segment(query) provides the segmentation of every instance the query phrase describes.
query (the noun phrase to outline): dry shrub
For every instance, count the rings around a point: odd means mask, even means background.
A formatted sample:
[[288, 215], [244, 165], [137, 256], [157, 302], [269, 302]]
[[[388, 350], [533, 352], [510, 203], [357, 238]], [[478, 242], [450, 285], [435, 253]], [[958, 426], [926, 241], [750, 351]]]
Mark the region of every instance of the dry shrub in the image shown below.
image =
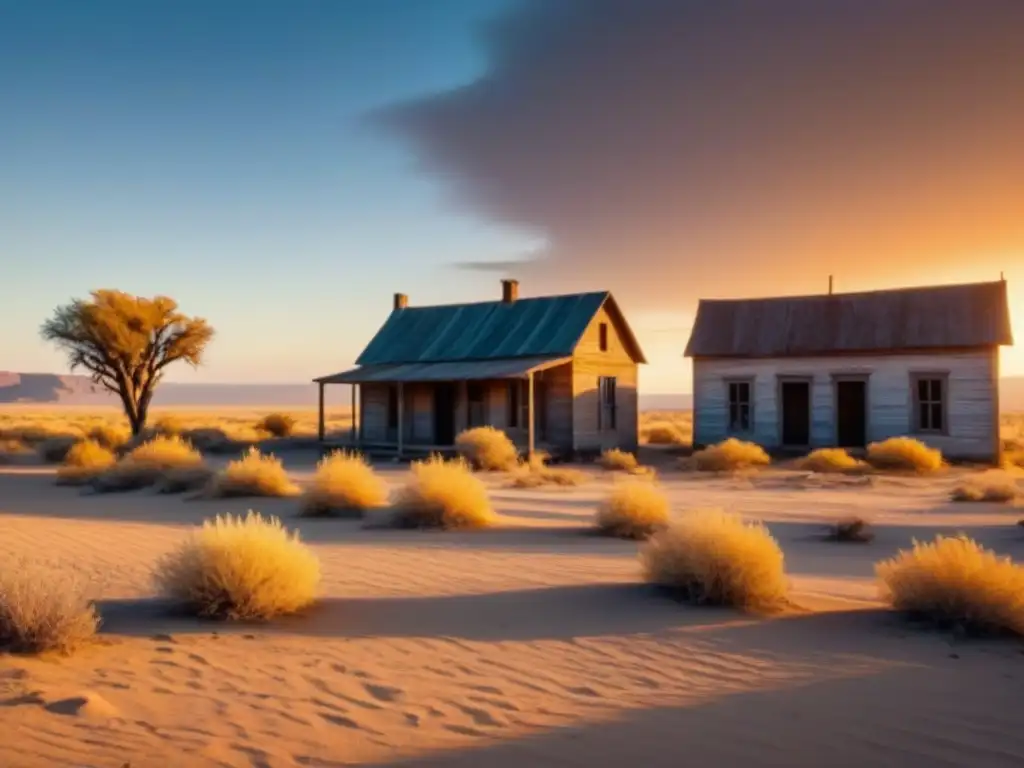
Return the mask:
[[334, 451], [319, 462], [312, 484], [306, 491], [302, 501], [301, 514], [308, 516], [340, 515], [345, 516], [359, 516], [366, 509], [382, 506], [388, 501], [388, 488], [361, 454]]
[[20, 440], [14, 439], [5, 439], [0, 441], [0, 465], [17, 464], [22, 464], [29, 463], [37, 457], [37, 453]]
[[182, 603], [201, 617], [263, 620], [300, 610], [314, 602], [320, 579], [320, 571], [318, 559], [300, 540], [297, 532], [288, 532], [277, 518], [265, 518], [251, 510], [245, 517], [228, 515], [205, 521], [201, 528], [195, 529], [177, 549], [161, 558], [154, 571], [154, 579], [159, 592]]
[[106, 471], [116, 463], [117, 458], [111, 449], [94, 440], [84, 440], [74, 444], [65, 457], [64, 464], [57, 470], [57, 484], [74, 485], [88, 483], [102, 473]]
[[171, 470], [196, 469], [203, 465], [202, 455], [187, 441], [177, 436], [157, 436], [137, 446], [113, 466], [93, 480], [93, 486], [99, 491], [129, 491], [153, 485]]
[[256, 424], [255, 428], [268, 433], [275, 437], [281, 438], [290, 436], [294, 431], [296, 424], [296, 420], [292, 415], [276, 412], [267, 415]]
[[684, 445], [690, 442], [690, 437], [685, 431], [675, 424], [668, 422], [650, 424], [642, 430], [642, 437], [644, 442], [653, 445]]
[[615, 484], [609, 495], [600, 506], [596, 515], [596, 526], [599, 533], [605, 535], [631, 539], [643, 539], [664, 528], [669, 522], [669, 501], [660, 487], [652, 482], [631, 480]]
[[16, 558], [5, 560], [0, 567], [0, 650], [21, 653], [39, 653], [49, 651], [67, 654], [94, 637], [99, 621], [91, 602], [84, 595], [81, 583], [69, 574], [42, 568], [34, 562]]
[[1021, 491], [1016, 482], [1010, 478], [998, 479], [985, 479], [977, 478], [968, 480], [953, 489], [950, 499], [955, 502], [984, 502], [1005, 503], [1012, 502], [1021, 496]]
[[455, 446], [460, 456], [467, 461], [472, 468], [487, 471], [505, 471], [513, 469], [518, 461], [518, 450], [512, 441], [504, 431], [491, 426], [484, 426], [469, 429], [462, 432], [456, 437]]
[[694, 512], [671, 522], [667, 528], [651, 537], [640, 553], [646, 581], [675, 591], [689, 602], [700, 604], [727, 605], [756, 610], [764, 610], [779, 607], [785, 602], [787, 591], [783, 552], [776, 541], [762, 524], [744, 522], [740, 517], [716, 510]]
[[180, 418], [170, 415], [161, 415], [153, 424], [152, 429], [157, 435], [170, 436], [181, 435], [185, 430], [184, 422]]
[[519, 463], [511, 474], [510, 486], [518, 488], [533, 488], [551, 485], [564, 487], [577, 486], [586, 481], [586, 474], [576, 469], [561, 467], [552, 467], [546, 463], [547, 457], [542, 453], [538, 452], [525, 461]]
[[485, 527], [492, 524], [494, 517], [486, 487], [482, 481], [474, 475], [464, 459], [446, 461], [437, 455], [426, 460], [413, 463], [408, 483], [396, 495], [393, 524], [399, 527], [456, 529]]
[[598, 461], [599, 465], [603, 468], [610, 471], [614, 471], [635, 472], [640, 466], [635, 456], [631, 453], [615, 448], [604, 450]]
[[831, 525], [825, 537], [829, 541], [844, 543], [868, 543], [874, 540], [874, 534], [869, 523], [859, 517], [852, 517], [837, 521]]
[[131, 439], [131, 432], [126, 428], [108, 424], [100, 424], [91, 428], [88, 433], [88, 438], [104, 447], [113, 451], [119, 449], [123, 446], [127, 445]]
[[81, 438], [77, 436], [67, 435], [61, 435], [46, 438], [37, 443], [36, 450], [41, 460], [47, 463], [59, 463], [63, 462], [71, 449]]
[[846, 473], [862, 469], [864, 465], [861, 461], [849, 455], [847, 451], [841, 448], [821, 448], [813, 451], [798, 461], [797, 466], [801, 470], [819, 473]]
[[867, 449], [867, 462], [879, 470], [908, 471], [920, 473], [936, 472], [944, 466], [942, 454], [938, 449], [934, 449], [915, 439], [906, 437], [895, 437], [879, 442], [871, 443]]
[[253, 446], [240, 459], [229, 462], [226, 468], [213, 477], [208, 487], [208, 495], [214, 498], [244, 497], [248, 496], [281, 497], [297, 495], [299, 488], [291, 481], [280, 459], [270, 454], [263, 454]]
[[935, 621], [941, 625], [957, 625], [965, 630], [1024, 633], [1024, 568], [1007, 558], [998, 556], [967, 537], [961, 535], [956, 537], [939, 536], [931, 543], [914, 542], [912, 550], [901, 550], [894, 558], [876, 564], [876, 572], [881, 582], [883, 595], [896, 609]]
[[756, 467], [766, 466], [770, 465], [770, 457], [761, 446], [754, 443], [739, 440], [735, 438], [729, 438], [719, 443], [709, 446], [695, 453], [691, 458], [692, 465], [699, 471], [730, 471]]

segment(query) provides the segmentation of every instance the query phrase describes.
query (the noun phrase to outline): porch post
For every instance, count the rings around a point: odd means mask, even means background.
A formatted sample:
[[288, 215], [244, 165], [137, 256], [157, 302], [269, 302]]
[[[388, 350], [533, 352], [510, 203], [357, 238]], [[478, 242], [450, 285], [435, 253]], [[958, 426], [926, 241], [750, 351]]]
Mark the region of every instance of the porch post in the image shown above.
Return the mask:
[[324, 399], [325, 389], [325, 383], [321, 381], [318, 385], [318, 438], [320, 443], [323, 443], [325, 439], [325, 403]]
[[355, 446], [357, 439], [357, 432], [356, 419], [357, 415], [356, 408], [356, 396], [357, 384], [354, 382], [351, 386], [351, 416], [350, 439], [350, 445]]
[[534, 374], [531, 370], [528, 374], [528, 457], [532, 458], [535, 451], [535, 407], [534, 384]]
[[363, 416], [362, 412], [363, 406], [361, 388], [361, 384], [356, 384], [353, 393], [354, 398], [356, 398], [356, 404], [354, 409], [353, 418], [356, 422], [356, 444], [361, 448], [363, 441]]
[[404, 427], [404, 390], [402, 382], [398, 382], [397, 397], [397, 454], [398, 458], [402, 458], [403, 449]]

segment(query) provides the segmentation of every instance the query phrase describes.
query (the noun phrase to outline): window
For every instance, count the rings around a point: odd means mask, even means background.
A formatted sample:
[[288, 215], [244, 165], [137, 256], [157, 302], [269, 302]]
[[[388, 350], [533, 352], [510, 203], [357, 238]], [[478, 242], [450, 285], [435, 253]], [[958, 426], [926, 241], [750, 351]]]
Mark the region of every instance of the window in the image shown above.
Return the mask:
[[608, 352], [608, 324], [603, 322], [599, 324], [599, 348], [601, 352]]
[[387, 416], [387, 426], [388, 430], [397, 429], [398, 423], [398, 391], [396, 385], [390, 385], [388, 389]]
[[484, 396], [485, 392], [483, 383], [478, 381], [467, 382], [468, 415], [468, 427], [482, 426], [485, 422], [485, 401]]
[[613, 430], [617, 428], [616, 387], [616, 377], [598, 377], [598, 384], [599, 402], [598, 425], [600, 430]]
[[513, 428], [526, 428], [528, 424], [528, 380], [513, 379], [508, 381], [508, 427]]
[[728, 388], [729, 432], [746, 432], [751, 430], [752, 422], [752, 381], [731, 381], [727, 383]]
[[914, 432], [944, 432], [946, 428], [946, 376], [937, 374], [914, 375], [912, 382], [914, 401]]

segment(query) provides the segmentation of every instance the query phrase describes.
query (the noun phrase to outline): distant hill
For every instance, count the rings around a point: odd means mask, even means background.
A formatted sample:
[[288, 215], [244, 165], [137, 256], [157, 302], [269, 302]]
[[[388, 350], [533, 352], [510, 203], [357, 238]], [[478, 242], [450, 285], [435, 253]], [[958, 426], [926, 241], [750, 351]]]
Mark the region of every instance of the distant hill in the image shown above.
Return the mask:
[[[291, 384], [211, 384], [167, 382], [160, 386], [154, 398], [154, 405], [169, 407], [266, 406], [297, 408], [315, 407], [317, 400], [317, 386], [311, 383]], [[80, 406], [118, 405], [117, 399], [82, 375], [70, 375], [0, 372], [0, 404], [24, 404]], [[641, 410], [685, 410], [692, 407], [692, 394], [640, 394]], [[1024, 376], [1001, 379], [1000, 398], [1003, 411], [1024, 412]], [[343, 407], [349, 404], [351, 395], [348, 386], [333, 385], [326, 388], [327, 404], [332, 407]]]

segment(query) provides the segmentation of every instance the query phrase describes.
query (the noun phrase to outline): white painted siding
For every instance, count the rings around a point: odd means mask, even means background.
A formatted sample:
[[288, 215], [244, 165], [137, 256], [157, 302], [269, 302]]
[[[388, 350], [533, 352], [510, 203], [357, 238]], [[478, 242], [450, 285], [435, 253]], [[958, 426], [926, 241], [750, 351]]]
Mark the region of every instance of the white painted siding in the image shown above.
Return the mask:
[[913, 435], [952, 458], [993, 460], [997, 446], [998, 403], [996, 395], [997, 359], [992, 349], [969, 352], [927, 355], [825, 357], [821, 358], [776, 358], [759, 360], [715, 359], [694, 360], [694, 388], [695, 442], [704, 445], [729, 437], [727, 380], [738, 378], [754, 379], [752, 432], [735, 435], [770, 448], [779, 448], [780, 438], [777, 377], [794, 376], [812, 377], [811, 398], [811, 441], [814, 448], [835, 443], [835, 424], [833, 375], [868, 375], [868, 442], [912, 434], [913, 423], [911, 375], [918, 372], [948, 374], [948, 435]]

